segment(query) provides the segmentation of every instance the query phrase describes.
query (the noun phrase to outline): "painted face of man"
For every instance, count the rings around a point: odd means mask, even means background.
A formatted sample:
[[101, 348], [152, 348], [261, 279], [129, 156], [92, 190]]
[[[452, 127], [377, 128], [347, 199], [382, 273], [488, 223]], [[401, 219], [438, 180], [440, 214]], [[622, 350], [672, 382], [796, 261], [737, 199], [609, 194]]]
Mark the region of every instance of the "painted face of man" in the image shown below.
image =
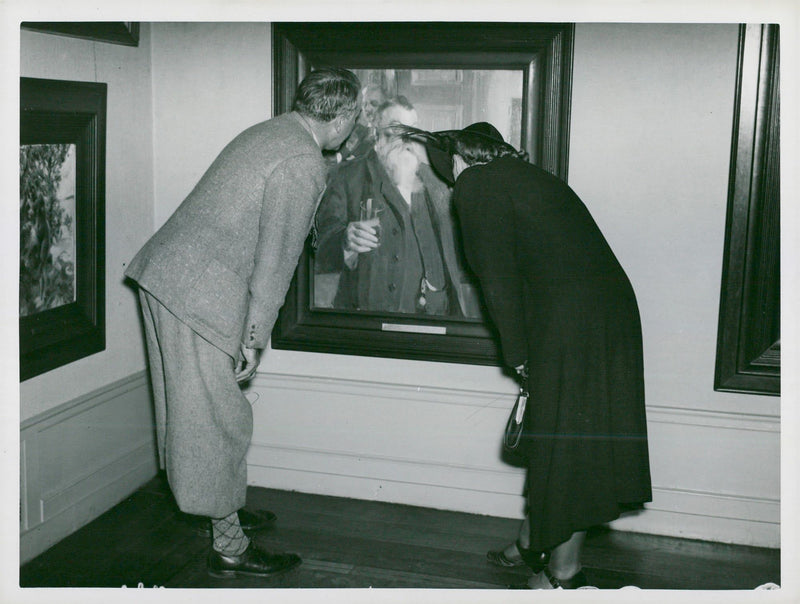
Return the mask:
[[416, 143], [406, 142], [393, 134], [391, 126], [399, 124], [414, 126], [417, 122], [416, 110], [396, 105], [385, 109], [378, 118], [378, 135], [375, 148], [381, 162], [396, 185], [417, 190], [419, 186], [419, 180], [417, 176], [417, 170], [419, 163], [419, 158], [413, 147]]
[[362, 104], [362, 110], [361, 121], [367, 125], [374, 126], [377, 115], [377, 108], [387, 99], [380, 88], [372, 86], [365, 89], [363, 93]]

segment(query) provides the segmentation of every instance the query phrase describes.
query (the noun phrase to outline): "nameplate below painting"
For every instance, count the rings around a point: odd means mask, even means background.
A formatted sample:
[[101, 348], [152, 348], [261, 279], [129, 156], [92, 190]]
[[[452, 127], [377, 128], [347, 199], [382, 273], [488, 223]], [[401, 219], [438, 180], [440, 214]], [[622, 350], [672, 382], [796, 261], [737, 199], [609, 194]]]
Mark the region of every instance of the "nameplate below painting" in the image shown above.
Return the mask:
[[447, 335], [447, 328], [443, 326], [430, 326], [406, 324], [382, 323], [382, 331], [398, 332], [421, 333], [443, 335]]

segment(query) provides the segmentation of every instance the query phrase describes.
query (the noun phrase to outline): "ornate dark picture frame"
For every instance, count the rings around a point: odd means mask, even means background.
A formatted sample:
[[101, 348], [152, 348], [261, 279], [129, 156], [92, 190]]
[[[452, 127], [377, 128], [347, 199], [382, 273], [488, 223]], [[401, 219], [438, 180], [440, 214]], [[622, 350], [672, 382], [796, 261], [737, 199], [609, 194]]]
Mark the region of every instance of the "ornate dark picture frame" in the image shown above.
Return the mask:
[[101, 22], [21, 22], [21, 28], [29, 30], [90, 40], [136, 47], [139, 43], [139, 34], [140, 26], [139, 22]]
[[[74, 241], [74, 258], [70, 258], [70, 266], [62, 267], [68, 274], [74, 270], [74, 291], [66, 303], [53, 304], [40, 311], [27, 313], [19, 318], [20, 360], [20, 380], [25, 380], [105, 349], [105, 154], [107, 85], [99, 83], [20, 78], [20, 156], [22, 161], [24, 147], [39, 146], [68, 146], [74, 149], [74, 217], [68, 222]], [[46, 239], [41, 238], [40, 263], [53, 263], [53, 254]], [[41, 193], [42, 198], [52, 196], [54, 185], [40, 182], [48, 178], [45, 172], [30, 177], [40, 181], [34, 185], [50, 189]], [[51, 219], [41, 219], [36, 224], [43, 230], [62, 228], [60, 222], [55, 228]], [[27, 215], [21, 215], [20, 228], [33, 228]], [[37, 203], [52, 206], [54, 202], [40, 199]], [[45, 212], [45, 208], [29, 209], [25, 212]], [[29, 252], [21, 250], [21, 276], [23, 258]], [[32, 238], [20, 237], [23, 243]], [[53, 209], [46, 210], [52, 216]]]
[[[378, 22], [370, 23], [273, 23], [274, 115], [289, 111], [297, 85], [312, 68], [323, 66], [338, 66], [359, 69], [439, 69], [520, 70], [522, 74], [521, 143], [533, 161], [566, 181], [569, 133], [574, 25], [525, 23], [398, 23]], [[490, 365], [501, 364], [494, 333], [487, 320], [464, 320], [386, 313], [349, 312], [313, 307], [313, 269], [310, 251], [304, 252], [272, 335], [273, 348]]]
[[740, 25], [733, 133], [719, 321], [715, 381], [715, 390], [774, 395], [780, 394], [780, 127], [779, 25]]

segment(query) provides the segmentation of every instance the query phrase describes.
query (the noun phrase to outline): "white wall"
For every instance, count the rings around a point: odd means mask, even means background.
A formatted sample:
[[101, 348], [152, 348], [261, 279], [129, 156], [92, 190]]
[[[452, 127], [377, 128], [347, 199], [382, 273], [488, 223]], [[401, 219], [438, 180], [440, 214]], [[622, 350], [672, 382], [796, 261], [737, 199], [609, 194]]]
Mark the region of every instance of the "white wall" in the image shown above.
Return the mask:
[[156, 208], [155, 223], [157, 229], [169, 217], [220, 151], [237, 134], [252, 124], [271, 118], [271, 71], [270, 28], [268, 23], [160, 23], [152, 25], [153, 78], [153, 98]]
[[144, 365], [144, 349], [135, 295], [122, 281], [124, 268], [153, 229], [153, 172], [152, 119], [149, 28], [142, 27], [140, 45], [132, 47], [31, 32], [22, 30], [20, 51], [21, 76], [107, 83], [106, 184], [106, 350], [23, 382], [20, 387], [21, 417], [23, 421], [93, 390], [142, 370]]
[[737, 25], [690, 25], [664, 27], [632, 24], [578, 25], [573, 90], [569, 181], [596, 217], [628, 272], [637, 293], [643, 317], [648, 397], [654, 403], [695, 409], [776, 415], [780, 398], [713, 392], [713, 383], [720, 282], [724, 241], [737, 45]]

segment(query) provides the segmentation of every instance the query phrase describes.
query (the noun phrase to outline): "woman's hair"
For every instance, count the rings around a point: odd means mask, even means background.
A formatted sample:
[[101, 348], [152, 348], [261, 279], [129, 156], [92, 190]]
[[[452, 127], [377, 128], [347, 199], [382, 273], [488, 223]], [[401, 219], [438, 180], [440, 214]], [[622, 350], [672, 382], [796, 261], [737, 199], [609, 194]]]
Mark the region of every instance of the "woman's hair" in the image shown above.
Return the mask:
[[496, 140], [491, 137], [472, 132], [459, 131], [453, 138], [451, 144], [451, 152], [460, 155], [468, 165], [487, 163], [495, 159], [503, 157], [511, 157], [528, 161], [528, 153], [523, 150], [517, 150], [507, 143]]
[[345, 69], [328, 67], [315, 70], [303, 79], [296, 92], [293, 103], [293, 110], [303, 115], [322, 122], [328, 122], [339, 116], [352, 114], [359, 109], [358, 101], [360, 86], [360, 82], [353, 72]]

